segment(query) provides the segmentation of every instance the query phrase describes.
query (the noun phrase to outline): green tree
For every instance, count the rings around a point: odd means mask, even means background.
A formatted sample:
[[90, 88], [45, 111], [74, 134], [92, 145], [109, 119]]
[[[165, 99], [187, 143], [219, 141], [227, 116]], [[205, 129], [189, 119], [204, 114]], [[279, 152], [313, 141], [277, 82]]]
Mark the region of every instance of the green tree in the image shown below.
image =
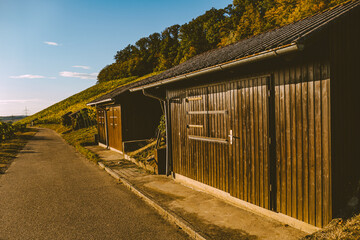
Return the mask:
[[175, 60], [178, 53], [179, 45], [180, 47], [179, 38], [179, 33], [180, 25], [173, 25], [173, 26], [166, 28], [161, 34], [161, 39], [159, 57], [158, 63], [156, 69], [156, 71], [160, 71], [168, 69], [174, 66], [175, 64]]
[[220, 43], [221, 39], [221, 33], [220, 29], [222, 21], [226, 20], [225, 10], [212, 8], [204, 14], [181, 26], [179, 35], [180, 39], [180, 45], [177, 57], [175, 62], [183, 62], [192, 57], [196, 55], [214, 48]]

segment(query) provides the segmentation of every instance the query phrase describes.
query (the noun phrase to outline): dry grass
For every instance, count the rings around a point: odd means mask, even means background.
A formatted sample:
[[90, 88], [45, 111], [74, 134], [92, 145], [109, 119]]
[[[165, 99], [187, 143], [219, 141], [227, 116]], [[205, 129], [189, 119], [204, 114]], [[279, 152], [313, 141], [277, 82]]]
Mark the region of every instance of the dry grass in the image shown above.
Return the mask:
[[132, 152], [128, 153], [127, 154], [138, 161], [145, 163], [148, 163], [148, 160], [153, 160], [155, 155], [155, 150], [156, 140], [151, 142], [145, 146]]
[[156, 140], [151, 142], [150, 143], [143, 147], [132, 152], [128, 153], [128, 155], [132, 157], [138, 155], [138, 154], [143, 152], [149, 148], [150, 148], [154, 149], [153, 148], [156, 144], [157, 143]]
[[15, 138], [0, 143], [0, 174], [3, 174], [10, 165], [13, 160], [17, 155], [20, 150], [24, 147], [28, 140], [32, 138], [32, 136], [36, 133], [36, 129], [27, 129], [23, 132], [19, 132], [15, 133]]
[[360, 238], [360, 213], [352, 218], [348, 219], [349, 220], [344, 221], [341, 219], [335, 219], [327, 226], [322, 230], [311, 235], [306, 236], [303, 240], [359, 240]]

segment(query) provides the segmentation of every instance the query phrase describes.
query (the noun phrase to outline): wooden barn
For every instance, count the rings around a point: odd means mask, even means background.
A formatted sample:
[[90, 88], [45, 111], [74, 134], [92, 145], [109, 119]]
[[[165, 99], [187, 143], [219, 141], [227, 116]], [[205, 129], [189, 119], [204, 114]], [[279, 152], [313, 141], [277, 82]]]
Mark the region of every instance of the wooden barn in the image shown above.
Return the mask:
[[130, 93], [129, 90], [133, 84], [129, 84], [118, 88], [109, 93], [102, 96], [87, 104], [89, 106], [96, 106], [99, 144], [110, 148], [110, 149], [123, 152], [129, 150], [137, 143], [156, 137], [156, 130], [159, 123], [162, 112], [160, 102], [158, 100], [144, 96], [141, 92], [134, 93]]
[[330, 222], [332, 218], [351, 214], [359, 210], [360, 166], [358, 139], [360, 135], [360, 104], [359, 83], [360, 1], [351, 1], [337, 7], [283, 27], [250, 38], [228, 46], [201, 54], [175, 67], [135, 85], [130, 91], [135, 94], [141, 91], [166, 101], [168, 174], [188, 178], [218, 189], [234, 197], [266, 209], [284, 214], [320, 228]]

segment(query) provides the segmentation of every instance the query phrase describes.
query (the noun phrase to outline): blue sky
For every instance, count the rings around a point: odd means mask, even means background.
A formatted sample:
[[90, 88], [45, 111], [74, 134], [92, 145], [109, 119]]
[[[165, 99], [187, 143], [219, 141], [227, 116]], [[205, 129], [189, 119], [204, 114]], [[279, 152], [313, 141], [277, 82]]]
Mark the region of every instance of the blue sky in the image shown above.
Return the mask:
[[63, 99], [89, 87], [96, 83], [96, 75], [106, 65], [114, 62], [113, 58], [116, 52], [129, 44], [133, 44], [140, 38], [155, 32], [160, 32], [169, 26], [176, 24], [182, 24], [202, 14], [211, 8], [222, 8], [233, 2], [229, 0], [184, 0], [180, 1], [164, 0], [155, 0], [149, 1], [139, 0], [19, 0], [0, 0], [0, 116], [11, 115], [23, 115], [26, 107], [31, 115]]

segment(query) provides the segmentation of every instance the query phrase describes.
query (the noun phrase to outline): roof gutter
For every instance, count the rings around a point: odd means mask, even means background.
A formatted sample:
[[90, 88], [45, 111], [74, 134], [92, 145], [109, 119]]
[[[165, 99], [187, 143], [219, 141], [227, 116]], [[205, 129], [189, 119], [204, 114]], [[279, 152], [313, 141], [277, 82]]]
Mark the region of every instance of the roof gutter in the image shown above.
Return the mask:
[[85, 105], [90, 106], [96, 105], [101, 103], [110, 102], [114, 100], [111, 98], [103, 100], [96, 102], [92, 103], [88, 103]]
[[159, 97], [149, 93], [148, 91], [147, 93], [145, 89], [142, 89], [143, 95], [145, 95], [145, 96], [159, 100], [161, 102], [165, 101], [165, 99]]
[[141, 90], [174, 82], [213, 72], [225, 70], [245, 64], [274, 57], [281, 55], [286, 54], [293, 52], [303, 50], [304, 46], [295, 42], [290, 44], [268, 50], [264, 51], [238, 59], [223, 63], [199, 70], [186, 74], [162, 80], [152, 83], [138, 87], [130, 89], [131, 92]]

